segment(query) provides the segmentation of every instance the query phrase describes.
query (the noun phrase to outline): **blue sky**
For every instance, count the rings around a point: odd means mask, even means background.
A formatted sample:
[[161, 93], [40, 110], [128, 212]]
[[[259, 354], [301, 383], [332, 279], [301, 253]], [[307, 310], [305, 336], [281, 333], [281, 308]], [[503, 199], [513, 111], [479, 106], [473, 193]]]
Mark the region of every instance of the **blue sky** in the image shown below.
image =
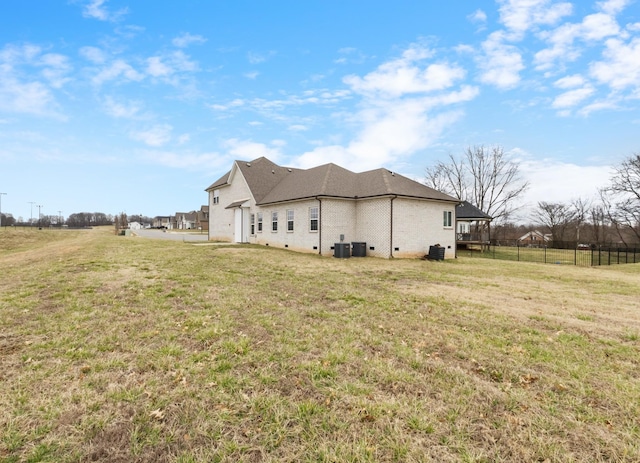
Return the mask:
[[28, 220], [33, 200], [48, 215], [93, 212], [166, 215], [198, 208], [207, 201], [204, 189], [230, 168], [233, 159], [249, 160], [263, 155], [282, 165], [305, 168], [332, 162], [358, 172], [383, 167], [421, 180], [427, 167], [472, 145], [502, 145], [520, 165], [523, 176], [532, 183], [524, 202], [563, 201], [594, 196], [597, 187], [607, 183], [611, 166], [640, 149], [640, 0], [567, 1], [541, 0], [453, 1], [224, 1], [182, 0], [178, 2], [106, 0], [3, 0], [0, 4], [0, 188], [3, 211]]

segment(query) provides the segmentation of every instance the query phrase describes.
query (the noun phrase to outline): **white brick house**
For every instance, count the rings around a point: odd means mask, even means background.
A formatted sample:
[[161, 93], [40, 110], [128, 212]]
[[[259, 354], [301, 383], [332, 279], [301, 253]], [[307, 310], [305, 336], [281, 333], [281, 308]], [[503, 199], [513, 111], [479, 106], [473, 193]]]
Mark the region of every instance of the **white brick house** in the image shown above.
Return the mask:
[[445, 258], [455, 257], [456, 237], [455, 228], [455, 210], [459, 200], [383, 168], [357, 174], [331, 163], [310, 169], [296, 169], [279, 166], [262, 156], [254, 161], [235, 161], [230, 171], [206, 189], [209, 196], [209, 240], [252, 243], [332, 256], [335, 244], [342, 241], [366, 243], [366, 255], [381, 257], [418, 257], [427, 254], [431, 245], [439, 244], [445, 248]]

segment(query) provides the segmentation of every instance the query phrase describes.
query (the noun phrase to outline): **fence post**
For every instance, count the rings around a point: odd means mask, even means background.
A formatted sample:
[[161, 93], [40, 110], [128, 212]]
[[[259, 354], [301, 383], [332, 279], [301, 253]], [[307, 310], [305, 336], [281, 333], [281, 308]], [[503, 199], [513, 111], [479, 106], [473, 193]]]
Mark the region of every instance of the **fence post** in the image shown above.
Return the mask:
[[577, 245], [576, 248], [574, 251], [574, 265], [578, 266], [577, 265], [577, 255], [578, 257], [577, 249]]
[[519, 263], [520, 259], [520, 252], [519, 254], [520, 247], [518, 242], [517, 247], [517, 260]]
[[547, 247], [548, 246], [544, 245], [544, 262], [546, 265], [547, 261], [547, 257], [546, 259], [547, 251]]

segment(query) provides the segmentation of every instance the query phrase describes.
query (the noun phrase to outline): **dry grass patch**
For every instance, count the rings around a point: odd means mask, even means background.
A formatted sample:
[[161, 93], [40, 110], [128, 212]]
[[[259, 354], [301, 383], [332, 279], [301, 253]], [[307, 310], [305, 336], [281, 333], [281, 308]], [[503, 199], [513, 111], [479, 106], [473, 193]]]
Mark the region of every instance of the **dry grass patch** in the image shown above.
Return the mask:
[[267, 248], [200, 246], [113, 236], [106, 231], [58, 232], [42, 231], [25, 246], [11, 230], [1, 230], [0, 243], [14, 243], [0, 251], [0, 379], [0, 461], [169, 461], [173, 462], [246, 461], [370, 462], [375, 461], [640, 461], [640, 367], [640, 318], [636, 296], [640, 293], [640, 267], [574, 268], [474, 259], [439, 262], [369, 259], [331, 259]]

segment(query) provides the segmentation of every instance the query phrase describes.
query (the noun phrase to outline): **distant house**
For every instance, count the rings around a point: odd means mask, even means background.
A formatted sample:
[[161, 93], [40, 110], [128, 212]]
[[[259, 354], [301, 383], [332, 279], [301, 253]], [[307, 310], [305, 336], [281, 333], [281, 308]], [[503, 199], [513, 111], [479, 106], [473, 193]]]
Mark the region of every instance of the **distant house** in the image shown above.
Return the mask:
[[209, 228], [209, 206], [207, 205], [202, 205], [199, 211], [198, 212], [198, 226], [200, 230], [208, 230]]
[[467, 201], [463, 201], [456, 206], [456, 230], [457, 234], [456, 238], [458, 246], [463, 248], [468, 245], [477, 244], [483, 245], [490, 243], [490, 230], [489, 225], [493, 218]]
[[234, 161], [231, 170], [205, 189], [209, 196], [209, 240], [252, 243], [330, 256], [335, 254], [336, 243], [341, 250], [343, 243], [357, 243], [358, 249], [364, 249], [367, 255], [382, 257], [414, 257], [427, 255], [430, 246], [438, 244], [445, 248], [445, 258], [455, 257], [455, 210], [459, 200], [383, 168], [357, 174], [334, 164], [327, 164], [310, 169], [298, 169], [279, 166], [266, 158], [262, 157], [251, 161]]
[[173, 228], [182, 230], [197, 229], [198, 227], [198, 214], [195, 210], [190, 212], [177, 212], [174, 217]]
[[170, 216], [156, 216], [153, 220], [153, 225], [152, 223], [153, 228], [172, 228], [172, 217]]
[[140, 222], [134, 221], [128, 223], [128, 228], [131, 230], [139, 230], [143, 228], [143, 226]]
[[544, 234], [537, 230], [532, 230], [521, 236], [518, 240], [518, 245], [522, 246], [526, 246], [537, 247], [544, 246], [551, 242], [551, 234]]

